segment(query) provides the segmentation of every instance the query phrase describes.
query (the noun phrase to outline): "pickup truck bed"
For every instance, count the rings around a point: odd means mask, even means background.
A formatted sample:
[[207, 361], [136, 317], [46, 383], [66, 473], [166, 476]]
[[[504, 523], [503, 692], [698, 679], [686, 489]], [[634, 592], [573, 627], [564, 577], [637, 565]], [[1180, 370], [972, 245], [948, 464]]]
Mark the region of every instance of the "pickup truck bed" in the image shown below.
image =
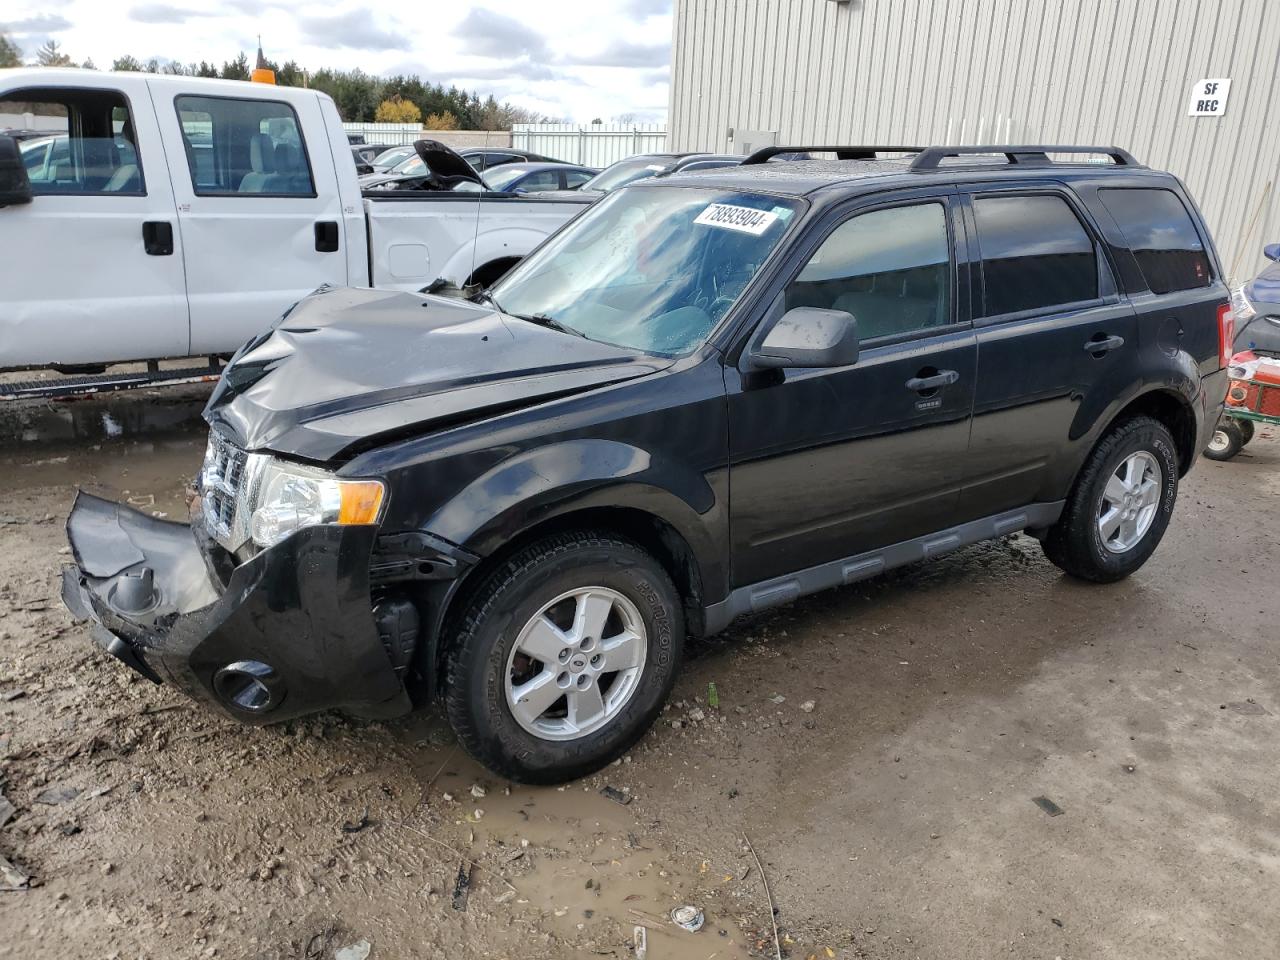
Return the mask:
[[[77, 70], [0, 69], [0, 113], [33, 114], [51, 134], [17, 146], [31, 187], [29, 201], [0, 206], [0, 249], [4, 250], [4, 282], [0, 287], [0, 369], [50, 368], [90, 374], [120, 362], [228, 355], [267, 328], [301, 297], [325, 284], [419, 290], [428, 285], [492, 281], [590, 202], [590, 198], [533, 199], [483, 192], [422, 191], [362, 194], [337, 108], [329, 97], [314, 90], [199, 78]], [[448, 147], [420, 141], [450, 168], [449, 184], [478, 175]]]

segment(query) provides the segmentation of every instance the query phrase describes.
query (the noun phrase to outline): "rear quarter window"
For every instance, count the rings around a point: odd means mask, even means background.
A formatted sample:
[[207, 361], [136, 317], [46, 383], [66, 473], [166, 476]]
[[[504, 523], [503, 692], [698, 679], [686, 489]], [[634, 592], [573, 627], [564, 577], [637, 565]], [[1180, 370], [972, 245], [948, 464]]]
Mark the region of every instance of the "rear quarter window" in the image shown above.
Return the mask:
[[1098, 191], [1100, 199], [1116, 221], [1151, 291], [1160, 294], [1209, 286], [1213, 281], [1213, 271], [1202, 240], [1189, 213], [1179, 197], [1173, 191], [1157, 188], [1105, 188]]

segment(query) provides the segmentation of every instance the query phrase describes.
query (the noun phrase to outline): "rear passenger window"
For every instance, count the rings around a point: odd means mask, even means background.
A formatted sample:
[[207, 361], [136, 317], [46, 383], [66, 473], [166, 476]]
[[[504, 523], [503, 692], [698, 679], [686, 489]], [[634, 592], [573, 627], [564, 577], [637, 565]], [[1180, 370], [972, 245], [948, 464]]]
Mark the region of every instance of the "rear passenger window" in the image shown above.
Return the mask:
[[974, 204], [981, 255], [986, 317], [1046, 309], [1098, 299], [1098, 266], [1093, 241], [1065, 200], [1057, 196], [1036, 195], [976, 198]]
[[1206, 251], [1189, 213], [1178, 196], [1169, 190], [1150, 188], [1099, 189], [1100, 198], [1116, 220], [1151, 291], [1158, 294], [1204, 287], [1212, 284], [1212, 272]]
[[194, 193], [199, 196], [246, 195], [276, 196], [315, 196], [313, 181], [295, 112], [288, 104], [269, 101], [183, 95], [175, 99]]
[[945, 207], [937, 202], [878, 210], [855, 216], [838, 227], [822, 244], [785, 292], [785, 307], [810, 306], [846, 311], [856, 317], [860, 339], [867, 340], [941, 326], [950, 322], [950, 252]]
[[145, 187], [129, 105], [123, 94], [109, 90], [79, 90], [67, 88], [29, 88], [8, 93], [0, 103], [0, 117], [15, 121], [17, 126], [39, 130], [45, 135], [23, 139], [18, 146], [34, 195], [145, 195]]

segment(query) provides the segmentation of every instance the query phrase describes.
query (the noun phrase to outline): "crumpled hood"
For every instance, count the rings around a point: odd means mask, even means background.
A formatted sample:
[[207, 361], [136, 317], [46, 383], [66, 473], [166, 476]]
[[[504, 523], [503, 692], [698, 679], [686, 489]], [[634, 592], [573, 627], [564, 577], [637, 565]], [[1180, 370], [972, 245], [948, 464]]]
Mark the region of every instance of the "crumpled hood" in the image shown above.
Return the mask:
[[244, 449], [273, 451], [323, 463], [388, 434], [406, 434], [454, 425], [655, 372], [670, 361], [548, 329], [464, 300], [357, 288], [323, 288], [299, 302], [272, 330], [247, 344], [227, 366], [206, 407], [205, 420]]

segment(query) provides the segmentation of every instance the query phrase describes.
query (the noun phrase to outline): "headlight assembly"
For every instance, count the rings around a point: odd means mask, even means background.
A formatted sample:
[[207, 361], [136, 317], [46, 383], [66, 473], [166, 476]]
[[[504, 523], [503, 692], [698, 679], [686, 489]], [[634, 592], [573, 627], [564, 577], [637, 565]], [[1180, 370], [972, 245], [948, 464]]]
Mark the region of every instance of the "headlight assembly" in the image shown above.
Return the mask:
[[371, 524], [377, 522], [386, 490], [380, 481], [363, 479], [353, 480], [341, 479], [326, 471], [268, 458], [262, 465], [256, 488], [249, 528], [252, 539], [259, 548], [266, 548], [278, 543], [297, 530], [320, 524]]

